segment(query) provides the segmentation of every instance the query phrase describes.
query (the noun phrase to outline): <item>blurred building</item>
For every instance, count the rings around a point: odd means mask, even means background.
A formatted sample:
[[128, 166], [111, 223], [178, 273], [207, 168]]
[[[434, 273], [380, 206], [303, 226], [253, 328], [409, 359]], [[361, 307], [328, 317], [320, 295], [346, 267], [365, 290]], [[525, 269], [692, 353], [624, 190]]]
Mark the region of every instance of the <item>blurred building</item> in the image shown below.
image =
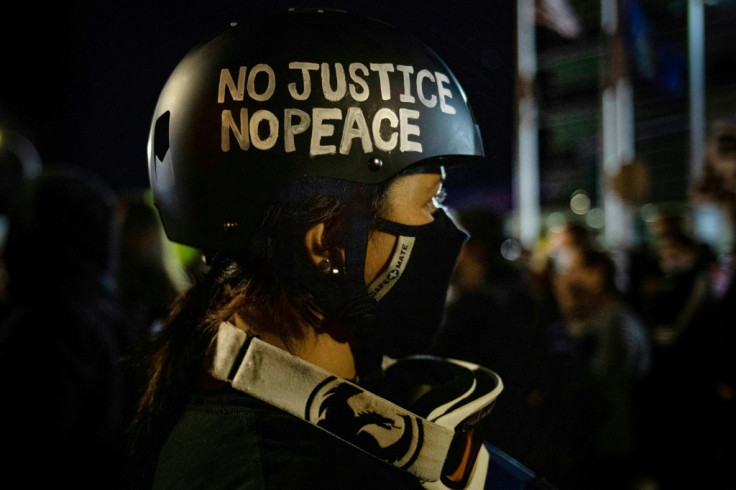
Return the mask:
[[[527, 231], [533, 238], [561, 213], [578, 214], [601, 232], [613, 248], [643, 239], [647, 219], [661, 206], [680, 205], [694, 231], [718, 248], [730, 246], [729, 230], [718, 226], [719, 216], [710, 209], [693, 209], [688, 200], [693, 177], [701, 171], [708, 129], [713, 121], [736, 114], [736, 74], [729, 66], [736, 50], [736, 4], [733, 0], [519, 0], [518, 105], [519, 133], [517, 153], [516, 214], [527, 202], [527, 217], [517, 216], [518, 227], [528, 226], [535, 211], [539, 212], [537, 228]], [[524, 136], [524, 121], [532, 121], [533, 136]], [[530, 173], [537, 175], [533, 183], [523, 183]], [[533, 28], [528, 12], [534, 7]], [[533, 100], [533, 117], [526, 115]], [[536, 156], [527, 146], [536, 144]]]

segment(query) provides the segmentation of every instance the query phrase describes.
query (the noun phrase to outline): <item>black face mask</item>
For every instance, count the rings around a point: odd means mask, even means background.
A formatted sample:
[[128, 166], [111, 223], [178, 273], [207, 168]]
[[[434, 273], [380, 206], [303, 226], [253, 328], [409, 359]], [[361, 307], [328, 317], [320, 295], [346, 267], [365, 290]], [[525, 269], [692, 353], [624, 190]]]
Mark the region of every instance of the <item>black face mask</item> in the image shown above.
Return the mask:
[[434, 215], [434, 221], [425, 225], [411, 226], [383, 220], [378, 229], [397, 236], [397, 245], [388, 269], [368, 287], [369, 296], [377, 300], [376, 326], [384, 353], [393, 358], [425, 352], [430, 346], [433, 338], [443, 319], [446, 296], [452, 272], [461, 247], [467, 237], [443, 210], [439, 209]]

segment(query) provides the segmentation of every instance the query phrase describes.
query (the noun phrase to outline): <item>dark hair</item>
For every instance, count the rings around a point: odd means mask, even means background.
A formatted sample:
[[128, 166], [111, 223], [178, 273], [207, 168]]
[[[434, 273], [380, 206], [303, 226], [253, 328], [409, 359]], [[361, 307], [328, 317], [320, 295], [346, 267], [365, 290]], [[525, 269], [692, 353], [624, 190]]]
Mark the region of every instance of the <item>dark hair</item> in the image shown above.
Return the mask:
[[[327, 247], [344, 247], [348, 217], [346, 211], [352, 194], [368, 186], [355, 189], [355, 184], [321, 179], [311, 182], [302, 181], [299, 186], [286, 189], [269, 208], [249, 250], [207, 253], [208, 263], [205, 271], [175, 303], [163, 329], [153, 337], [139, 357], [147, 376], [131, 428], [136, 457], [155, 460], [155, 455], [203, 376], [206, 352], [220, 324], [237, 312], [249, 324], [277, 335], [287, 347], [293, 339], [299, 339], [305, 324], [319, 330], [324, 309], [316, 302], [305, 273], [308, 262], [303, 246], [304, 233], [317, 223], [324, 222], [326, 227], [323, 239]], [[386, 202], [385, 197], [390, 181], [367, 189], [370, 197], [367, 203], [369, 225], [372, 229]]]

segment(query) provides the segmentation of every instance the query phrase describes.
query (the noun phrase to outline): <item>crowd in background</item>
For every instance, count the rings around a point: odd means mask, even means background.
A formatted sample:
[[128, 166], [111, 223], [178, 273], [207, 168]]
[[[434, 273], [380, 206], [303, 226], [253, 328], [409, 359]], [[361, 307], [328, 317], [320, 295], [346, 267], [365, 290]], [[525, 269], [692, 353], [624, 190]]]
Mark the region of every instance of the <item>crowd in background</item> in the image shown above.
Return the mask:
[[502, 219], [493, 211], [487, 209], [458, 212], [458, 219], [472, 235], [459, 257], [455, 281], [448, 299], [447, 320], [437, 342], [436, 353], [478, 362], [500, 372], [506, 387], [494, 410], [491, 441], [562, 489], [636, 489], [733, 488], [734, 476], [728, 474], [729, 461], [734, 461], [734, 421], [736, 417], [733, 353], [734, 263], [716, 255], [711, 248], [695, 239], [682, 216], [662, 214], [652, 221], [647, 242], [625, 252], [626, 260], [614, 260], [615, 254], [603, 247], [594, 230], [573, 219], [546, 231], [538, 250], [520, 254], [515, 261], [503, 258], [512, 241], [504, 232]]
[[471, 235], [460, 254], [448, 300], [447, 319], [434, 348], [436, 354], [475, 361], [497, 371], [505, 381], [505, 391], [494, 408], [491, 441], [563, 490], [589, 489], [658, 490], [689, 488], [736, 489], [736, 477], [729, 468], [736, 459], [736, 300], [736, 262], [732, 250], [720, 251], [695, 236], [691, 206], [705, 203], [716, 205], [724, 215], [723, 232], [726, 236], [736, 228], [736, 122], [719, 120], [713, 124], [702, 177], [693, 182], [689, 201], [674, 212], [665, 206], [649, 221], [642, 240], [625, 249], [608, 250], [600, 232], [573, 218], [544, 231], [535, 250], [522, 250], [506, 231], [503, 218], [492, 209], [457, 210], [456, 217]]
[[[504, 218], [491, 208], [454, 210], [457, 221], [472, 236], [463, 246], [448, 295], [446, 323], [438, 333], [431, 353], [476, 362], [499, 372], [506, 386], [494, 409], [489, 441], [562, 490], [607, 489], [735, 488], [729, 462], [735, 461], [736, 387], [734, 376], [734, 265], [695, 238], [684, 215], [661, 214], [650, 226], [647, 238], [616, 261], [590, 228], [573, 220], [546, 231], [537, 250], [523, 251], [505, 231]], [[11, 198], [0, 201], [8, 223], [0, 271], [0, 378], [8, 396], [1, 409], [10, 473], [30, 477], [21, 462], [41, 459], [52, 471], [32, 475], [35, 481], [70, 479], [82, 487], [129, 488], [135, 485], [127, 474], [126, 432], [140, 385], [138, 367], [128, 362], [139, 341], [153, 335], [167, 314], [170, 302], [186, 285], [186, 275], [196, 273], [198, 262], [174, 257], [181, 277], [171, 272], [172, 245], [165, 240], [156, 213], [145, 192], [115, 193], [91, 173], [75, 167], [49, 168], [33, 178], [19, 179]]]
[[[156, 331], [179, 288], [166, 259], [167, 247], [155, 210], [144, 192], [118, 195], [94, 173], [73, 165], [47, 167], [39, 174], [27, 178], [18, 172], [11, 194], [2, 198], [0, 213], [5, 219], [0, 275], [0, 379], [6, 397], [0, 408], [4, 434], [2, 444], [6, 456], [5, 477], [8, 482], [26, 481], [35, 486], [54, 486], [59, 482], [74, 483], [77, 488], [135, 488], [129, 475], [128, 428], [139, 392], [141, 371], [131, 360], [138, 343]], [[28, 471], [30, 462], [40, 469]]]

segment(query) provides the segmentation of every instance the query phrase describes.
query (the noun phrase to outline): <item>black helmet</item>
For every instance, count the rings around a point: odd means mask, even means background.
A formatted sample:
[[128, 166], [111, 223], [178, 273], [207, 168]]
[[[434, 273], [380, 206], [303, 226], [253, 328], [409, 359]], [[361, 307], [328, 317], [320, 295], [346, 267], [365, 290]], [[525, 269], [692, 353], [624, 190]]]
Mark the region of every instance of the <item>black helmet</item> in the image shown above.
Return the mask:
[[148, 151], [150, 183], [167, 235], [173, 241], [203, 249], [230, 250], [246, 246], [274, 194], [288, 183], [305, 176], [338, 179], [365, 185], [385, 181], [411, 165], [431, 159], [483, 157], [481, 137], [461, 86], [441, 59], [423, 43], [384, 23], [338, 11], [310, 9], [250, 18], [232, 25], [189, 52], [173, 71], [158, 100], [149, 137]]

